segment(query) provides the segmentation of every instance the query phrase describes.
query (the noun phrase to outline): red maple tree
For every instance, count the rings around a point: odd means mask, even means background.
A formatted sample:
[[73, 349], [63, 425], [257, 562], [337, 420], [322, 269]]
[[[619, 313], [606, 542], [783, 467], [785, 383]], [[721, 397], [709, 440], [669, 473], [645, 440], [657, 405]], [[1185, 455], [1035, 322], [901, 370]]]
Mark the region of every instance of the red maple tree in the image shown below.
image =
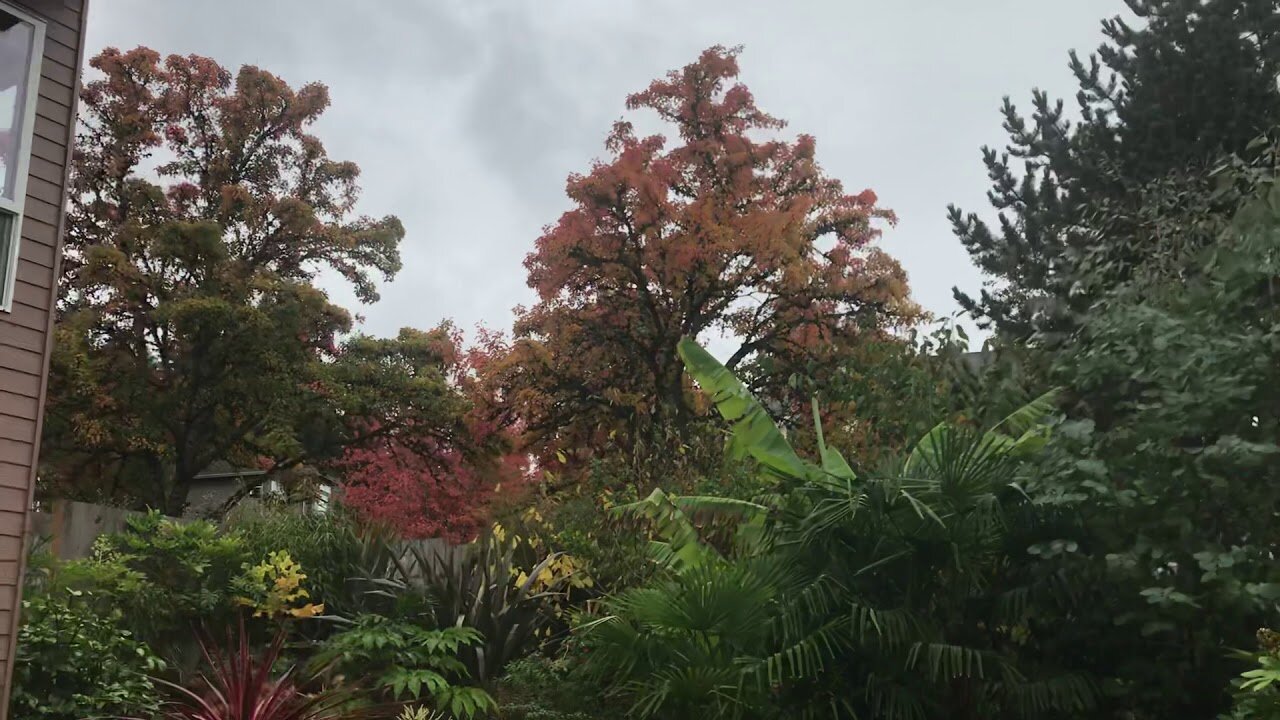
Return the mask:
[[388, 526], [406, 538], [442, 538], [455, 542], [469, 541], [503, 506], [520, 501], [529, 485], [530, 467], [527, 456], [514, 448], [518, 426], [503, 421], [489, 410], [495, 406], [481, 375], [497, 355], [507, 352], [502, 335], [480, 328], [475, 343], [464, 350], [462, 334], [450, 323], [443, 323], [434, 335], [440, 339], [438, 350], [450, 383], [464, 394], [471, 406], [464, 418], [466, 446], [427, 435], [410, 444], [391, 436], [377, 445], [349, 450], [338, 465], [343, 481], [339, 500], [363, 519]]

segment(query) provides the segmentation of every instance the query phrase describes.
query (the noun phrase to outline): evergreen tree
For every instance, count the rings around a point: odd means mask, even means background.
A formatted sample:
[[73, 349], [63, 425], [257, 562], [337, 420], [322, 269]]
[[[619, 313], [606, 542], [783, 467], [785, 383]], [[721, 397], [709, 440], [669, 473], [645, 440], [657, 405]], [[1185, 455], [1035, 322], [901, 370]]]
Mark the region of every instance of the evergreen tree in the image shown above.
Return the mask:
[[[1280, 92], [1277, 88], [1280, 53], [1280, 3], [1275, 0], [1125, 0], [1140, 22], [1134, 27], [1118, 16], [1102, 23], [1107, 40], [1086, 63], [1073, 52], [1069, 64], [1078, 81], [1079, 122], [1064, 118], [1064, 103], [1036, 90], [1030, 119], [1022, 116], [1006, 96], [1002, 110], [1010, 141], [1004, 153], [985, 147], [982, 155], [993, 185], [988, 197], [1000, 217], [994, 226], [952, 205], [949, 210], [954, 229], [979, 266], [992, 277], [977, 299], [956, 290], [957, 300], [985, 325], [1018, 339], [1038, 329], [1048, 338], [1072, 326], [1071, 316], [1088, 307], [1110, 287], [1150, 271], [1162, 277], [1181, 274], [1185, 261], [1214, 239], [1239, 205], [1239, 195], [1214, 193], [1212, 171], [1223, 155], [1247, 154], [1252, 140], [1280, 123]], [[1021, 159], [1023, 172], [1013, 166]]]

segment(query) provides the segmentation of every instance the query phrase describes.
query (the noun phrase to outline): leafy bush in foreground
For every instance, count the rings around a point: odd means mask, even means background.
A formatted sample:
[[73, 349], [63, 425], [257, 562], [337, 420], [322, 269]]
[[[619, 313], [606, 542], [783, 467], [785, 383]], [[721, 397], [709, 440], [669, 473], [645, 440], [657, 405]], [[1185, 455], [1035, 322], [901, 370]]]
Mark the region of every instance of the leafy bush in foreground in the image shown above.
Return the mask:
[[120, 715], [141, 716], [153, 714], [158, 708], [158, 695], [149, 674], [162, 670], [165, 665], [127, 630], [120, 611], [103, 614], [93, 608], [90, 596], [78, 591], [59, 590], [23, 601], [23, 624], [19, 632], [11, 704], [12, 716], [26, 720], [79, 720], [86, 717]]
[[477, 645], [483, 638], [474, 628], [453, 626], [440, 629], [428, 629], [414, 623], [375, 615], [362, 615], [354, 620], [347, 628], [330, 638], [311, 661], [318, 667], [327, 666], [352, 678], [365, 680], [377, 688], [379, 694], [392, 701], [407, 700], [411, 701], [428, 700], [437, 707], [446, 709], [457, 717], [468, 718], [493, 708], [493, 699], [483, 689], [459, 685], [456, 681], [467, 677], [466, 668], [457, 657], [462, 648]]

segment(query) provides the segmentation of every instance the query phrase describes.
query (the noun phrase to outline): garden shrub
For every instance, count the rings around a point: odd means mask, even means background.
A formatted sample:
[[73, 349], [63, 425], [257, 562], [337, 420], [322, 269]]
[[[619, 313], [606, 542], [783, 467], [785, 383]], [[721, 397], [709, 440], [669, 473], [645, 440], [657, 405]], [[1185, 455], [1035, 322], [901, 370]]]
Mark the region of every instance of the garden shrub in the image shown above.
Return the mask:
[[1280, 633], [1264, 627], [1257, 632], [1258, 648], [1256, 652], [1237, 652], [1238, 657], [1253, 664], [1233, 682], [1234, 690], [1233, 707], [1231, 713], [1223, 716], [1224, 720], [1280, 720]]
[[121, 611], [100, 612], [92, 595], [78, 590], [59, 589], [23, 601], [23, 624], [19, 632], [11, 703], [12, 716], [24, 720], [79, 720], [86, 717], [109, 716], [147, 717], [158, 709], [158, 696], [150, 675], [164, 669], [164, 663], [129, 631]]
[[[241, 613], [257, 614], [273, 623], [288, 618], [310, 617], [326, 611], [324, 594], [342, 592], [340, 577], [353, 574], [348, 560], [340, 552], [328, 557], [326, 550], [342, 546], [342, 541], [325, 542], [324, 537], [343, 537], [351, 531], [322, 517], [280, 513], [260, 516], [242, 526], [220, 528], [206, 521], [180, 523], [156, 513], [130, 518], [124, 531], [99, 537], [89, 558], [65, 562], [41, 561], [29, 576], [28, 593], [65, 591], [84, 592], [84, 604], [100, 614], [116, 613], [131, 635], [165, 659], [178, 678], [188, 676], [201, 656], [195, 635], [202, 630], [219, 631], [234, 624]], [[329, 625], [317, 622], [304, 628], [295, 623], [290, 630], [315, 640], [328, 635]]]
[[346, 629], [332, 636], [312, 659], [313, 668], [328, 670], [371, 683], [385, 701], [425, 701], [460, 718], [468, 718], [492, 710], [495, 702], [484, 690], [462, 684], [469, 677], [466, 668], [458, 658], [461, 649], [479, 644], [483, 637], [473, 628], [454, 626], [432, 629], [425, 626], [424, 617], [415, 622], [392, 619], [376, 615], [362, 615], [350, 622]]
[[313, 600], [324, 605], [328, 614], [353, 615], [363, 609], [358, 590], [350, 581], [360, 573], [364, 544], [355, 520], [335, 505], [327, 514], [300, 512], [294, 507], [268, 502], [243, 504], [235, 509], [225, 524], [242, 538], [248, 555], [256, 563], [268, 557], [271, 552], [285, 551], [303, 568], [307, 576], [307, 587]]
[[50, 559], [39, 560], [27, 578], [27, 597], [61, 593], [82, 593], [80, 604], [101, 616], [117, 614], [121, 625], [167, 663], [180, 676], [199, 659], [193, 632], [202, 627], [226, 628], [240, 611], [233, 599], [233, 583], [250, 559], [239, 534], [223, 531], [209, 522], [179, 523], [156, 512], [128, 518], [124, 531], [99, 536], [88, 558], [62, 562]]
[[146, 515], [130, 517], [123, 532], [101, 536], [95, 543], [91, 561], [108, 564], [116, 563], [146, 579], [145, 594], [140, 600], [146, 611], [137, 619], [149, 626], [139, 634], [159, 641], [169, 632], [189, 636], [189, 623], [200, 621], [214, 623], [229, 619], [232, 606], [229, 600], [232, 581], [250, 559], [243, 538], [234, 532], [223, 532], [215, 525], [203, 521], [180, 523], [153, 512]]
[[251, 566], [247, 566], [241, 576], [234, 581], [234, 587], [240, 593], [234, 598], [237, 603], [252, 610], [253, 616], [274, 619], [314, 617], [324, 612], [324, 605], [306, 601], [312, 596], [303, 584], [307, 577], [302, 568], [291, 556], [287, 550], [272, 551], [264, 562]]
[[362, 717], [354, 711], [360, 700], [357, 689], [350, 686], [311, 688], [309, 680], [298, 677], [295, 666], [282, 657], [288, 634], [280, 629], [265, 646], [254, 643], [245, 624], [240, 621], [237, 632], [227, 631], [225, 644], [216, 644], [203, 637], [199, 639], [202, 667], [191, 687], [170, 684], [165, 706], [165, 720], [335, 720]]
[[602, 688], [588, 681], [580, 670], [586, 658], [583, 646], [569, 640], [555, 656], [533, 655], [511, 662], [497, 685], [497, 694], [501, 715], [505, 720], [586, 720], [616, 716], [616, 709], [601, 702]]
[[592, 577], [599, 592], [609, 592], [642, 582], [648, 573], [643, 538], [636, 533], [619, 533], [609, 509], [618, 504], [636, 500], [634, 488], [611, 489], [610, 473], [598, 463], [581, 485], [559, 498], [544, 510], [548, 519], [549, 542], [580, 561]]

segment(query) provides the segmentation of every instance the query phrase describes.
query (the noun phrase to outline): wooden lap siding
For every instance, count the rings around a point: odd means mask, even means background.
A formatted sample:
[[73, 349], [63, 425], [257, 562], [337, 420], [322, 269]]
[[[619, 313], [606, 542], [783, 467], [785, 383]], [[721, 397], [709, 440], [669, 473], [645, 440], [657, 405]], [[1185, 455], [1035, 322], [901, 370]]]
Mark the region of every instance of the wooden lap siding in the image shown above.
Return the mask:
[[10, 4], [47, 22], [21, 234], [21, 241], [12, 313], [0, 312], [0, 720], [8, 717], [9, 693], [24, 565], [26, 529], [34, 484], [45, 393], [61, 239], [64, 231], [67, 179], [79, 77], [84, 54], [81, 45], [87, 0], [6, 0]]

